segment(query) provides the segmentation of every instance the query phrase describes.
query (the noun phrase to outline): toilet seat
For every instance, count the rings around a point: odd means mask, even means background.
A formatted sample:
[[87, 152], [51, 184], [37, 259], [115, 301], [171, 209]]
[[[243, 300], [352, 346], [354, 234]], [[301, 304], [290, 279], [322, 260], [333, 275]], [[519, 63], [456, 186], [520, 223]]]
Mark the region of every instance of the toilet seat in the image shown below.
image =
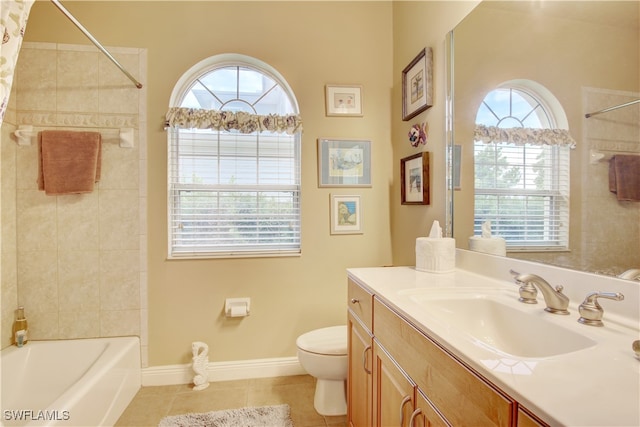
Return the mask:
[[346, 325], [328, 327], [314, 330], [301, 335], [296, 339], [296, 344], [299, 349], [310, 353], [334, 356], [342, 356], [347, 355], [347, 329]]

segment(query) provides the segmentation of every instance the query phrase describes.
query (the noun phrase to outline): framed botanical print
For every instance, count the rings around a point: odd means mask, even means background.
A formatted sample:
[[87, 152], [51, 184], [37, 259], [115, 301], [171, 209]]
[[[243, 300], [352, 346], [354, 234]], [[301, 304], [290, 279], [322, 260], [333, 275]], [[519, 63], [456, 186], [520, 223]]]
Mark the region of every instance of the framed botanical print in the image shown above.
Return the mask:
[[433, 105], [433, 53], [431, 47], [427, 47], [418, 54], [402, 72], [402, 107], [403, 121], [409, 120], [415, 116]]

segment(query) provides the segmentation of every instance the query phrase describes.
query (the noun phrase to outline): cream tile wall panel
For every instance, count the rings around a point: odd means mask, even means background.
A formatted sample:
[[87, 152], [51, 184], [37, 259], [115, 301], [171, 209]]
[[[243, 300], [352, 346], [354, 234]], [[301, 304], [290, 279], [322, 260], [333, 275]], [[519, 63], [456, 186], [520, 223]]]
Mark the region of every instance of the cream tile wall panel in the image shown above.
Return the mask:
[[[15, 144], [7, 135], [3, 133], [0, 157], [2, 161], [1, 181], [2, 185], [1, 200], [0, 227], [2, 234], [2, 251], [16, 251], [16, 169], [15, 162], [8, 161], [16, 158], [16, 149]], [[6, 267], [3, 263], [2, 268]]]
[[66, 312], [62, 311], [59, 314], [59, 339], [89, 338], [98, 336], [100, 324], [99, 313], [95, 311], [70, 311]]
[[[101, 113], [125, 113], [138, 114], [138, 102], [139, 90], [134, 85], [108, 58], [101, 56], [99, 60], [100, 91], [99, 98], [99, 107], [98, 111]], [[139, 63], [138, 54], [127, 54], [111, 52], [121, 65], [135, 77], [139, 75]]]
[[58, 308], [58, 286], [57, 279], [58, 275], [57, 252], [55, 251], [19, 251], [17, 259], [19, 287], [18, 302], [31, 312], [57, 312]]
[[103, 164], [107, 166], [101, 169], [100, 189], [138, 189], [139, 185], [139, 164], [137, 148], [128, 149], [122, 148], [117, 144], [113, 143], [103, 143], [102, 150], [102, 156]]
[[[8, 126], [7, 131], [2, 133], [1, 151], [0, 153], [2, 159], [7, 160], [2, 164], [1, 173], [3, 195], [2, 193], [3, 200], [7, 197], [15, 197], [16, 177], [17, 166], [15, 160], [17, 153], [17, 148], [16, 143], [11, 135], [11, 133], [15, 130], [15, 126]], [[15, 200], [13, 203], [9, 203], [9, 205], [15, 205]], [[7, 190], [5, 195], [3, 190]], [[5, 209], [4, 202], [2, 208]]]
[[[7, 123], [8, 124], [13, 124], [17, 123], [16, 118], [17, 95], [16, 84], [12, 84], [10, 93], [9, 100], [3, 121], [3, 124]], [[14, 82], [16, 79], [16, 75], [14, 72]]]
[[8, 251], [2, 250], [1, 255], [2, 259], [1, 282], [2, 297], [0, 302], [2, 309], [2, 313], [5, 313], [5, 310], [10, 310], [13, 317], [13, 310], [17, 309], [18, 303], [17, 272], [17, 253], [14, 251]]
[[1, 282], [1, 292], [0, 305], [1, 309], [0, 344], [3, 348], [12, 343], [12, 327], [15, 316], [15, 310], [18, 306], [18, 290], [16, 272], [16, 251], [7, 251], [3, 249], [0, 254], [2, 265], [0, 278]]
[[100, 255], [97, 250], [91, 251], [82, 250], [84, 251], [58, 251], [58, 273], [59, 307], [60, 311], [93, 311], [97, 313], [100, 307]]
[[[16, 187], [20, 190], [37, 190], [38, 188], [37, 182], [38, 172], [38, 161], [39, 163], [37, 137], [34, 137], [30, 146], [19, 146], [16, 155], [16, 163], [17, 167], [16, 180]], [[38, 129], [34, 127], [34, 132], [38, 132]]]
[[57, 62], [57, 111], [64, 112], [98, 112], [99, 77], [97, 66], [100, 52], [64, 51], [58, 51]]
[[[148, 341], [146, 311], [139, 308], [147, 306], [146, 218], [140, 216], [146, 213], [146, 129], [138, 129], [146, 125], [146, 87], [139, 91], [93, 46], [27, 42], [23, 44], [14, 82], [12, 100], [3, 127], [1, 161], [2, 259], [2, 346], [9, 345], [15, 307], [20, 303], [25, 305], [33, 339], [56, 339], [122, 335], [140, 335], [144, 350]], [[32, 138], [32, 146], [18, 147], [8, 134], [15, 129], [6, 120], [12, 115], [12, 123], [33, 125], [35, 132], [46, 129], [93, 130], [109, 134], [103, 140], [102, 178], [93, 193], [81, 195], [48, 196], [37, 190], [37, 138]], [[146, 50], [133, 48], [108, 48], [137, 77], [139, 69], [146, 74]], [[135, 129], [135, 149], [120, 148], [116, 130], [123, 127]]]
[[[148, 272], [147, 259], [148, 252], [147, 245], [146, 234], [141, 232], [140, 237], [139, 235], [140, 241], [140, 248], [139, 252], [140, 262], [140, 270], [141, 274]], [[141, 285], [146, 282], [147, 278], [146, 274], [141, 277]], [[146, 213], [146, 205], [141, 210]], [[146, 216], [142, 217], [141, 215], [141, 222], [143, 222], [142, 218], [146, 218]]]
[[102, 311], [100, 314], [100, 335], [104, 337], [113, 336], [117, 336], [140, 335], [140, 310], [122, 310], [120, 311]]
[[136, 309], [140, 309], [140, 283], [139, 260], [137, 251], [126, 251], [102, 251], [100, 255], [100, 308], [103, 310], [115, 310]]
[[57, 52], [55, 48], [39, 46], [35, 48], [28, 48], [23, 44], [16, 67], [16, 77], [15, 81], [17, 97], [16, 98], [16, 106], [17, 110], [36, 111], [56, 111], [57, 68], [56, 64]]
[[17, 246], [19, 251], [37, 251], [48, 250], [55, 251], [57, 248], [57, 214], [56, 209], [55, 196], [47, 196], [43, 192], [35, 190], [22, 190], [17, 192]]
[[139, 249], [139, 219], [138, 190], [99, 190], [100, 247], [101, 250], [135, 249]]
[[53, 312], [41, 312], [31, 309], [30, 311], [25, 305], [25, 314], [29, 322], [29, 339], [36, 340], [42, 340], [59, 339], [59, 314], [57, 311]]
[[57, 197], [57, 218], [58, 240], [57, 246], [59, 250], [82, 250], [97, 251], [99, 247], [99, 199], [97, 192], [84, 194], [76, 195], [66, 195]]

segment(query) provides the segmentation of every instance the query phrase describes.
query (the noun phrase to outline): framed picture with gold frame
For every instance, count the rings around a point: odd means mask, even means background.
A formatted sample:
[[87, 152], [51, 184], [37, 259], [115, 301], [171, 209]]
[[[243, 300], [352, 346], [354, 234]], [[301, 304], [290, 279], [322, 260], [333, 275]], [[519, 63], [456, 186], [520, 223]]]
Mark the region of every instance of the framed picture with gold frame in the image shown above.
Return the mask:
[[430, 205], [429, 170], [429, 152], [423, 152], [401, 159], [401, 203], [404, 205]]
[[325, 85], [325, 98], [326, 116], [342, 116], [361, 117], [363, 116], [362, 97], [362, 85]]
[[403, 121], [409, 120], [415, 116], [429, 108], [433, 105], [433, 53], [431, 47], [427, 47], [420, 52], [405, 68], [402, 72], [402, 116]]

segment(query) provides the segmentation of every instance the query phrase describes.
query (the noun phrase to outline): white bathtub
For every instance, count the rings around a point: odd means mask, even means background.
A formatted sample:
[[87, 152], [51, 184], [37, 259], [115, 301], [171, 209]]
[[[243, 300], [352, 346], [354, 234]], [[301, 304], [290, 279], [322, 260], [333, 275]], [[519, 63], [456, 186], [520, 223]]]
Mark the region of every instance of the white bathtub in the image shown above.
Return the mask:
[[1, 392], [0, 399], [2, 412], [0, 424], [8, 426], [113, 426], [141, 386], [140, 343], [137, 337], [107, 338], [49, 341], [30, 341], [22, 348], [11, 346], [1, 351]]

